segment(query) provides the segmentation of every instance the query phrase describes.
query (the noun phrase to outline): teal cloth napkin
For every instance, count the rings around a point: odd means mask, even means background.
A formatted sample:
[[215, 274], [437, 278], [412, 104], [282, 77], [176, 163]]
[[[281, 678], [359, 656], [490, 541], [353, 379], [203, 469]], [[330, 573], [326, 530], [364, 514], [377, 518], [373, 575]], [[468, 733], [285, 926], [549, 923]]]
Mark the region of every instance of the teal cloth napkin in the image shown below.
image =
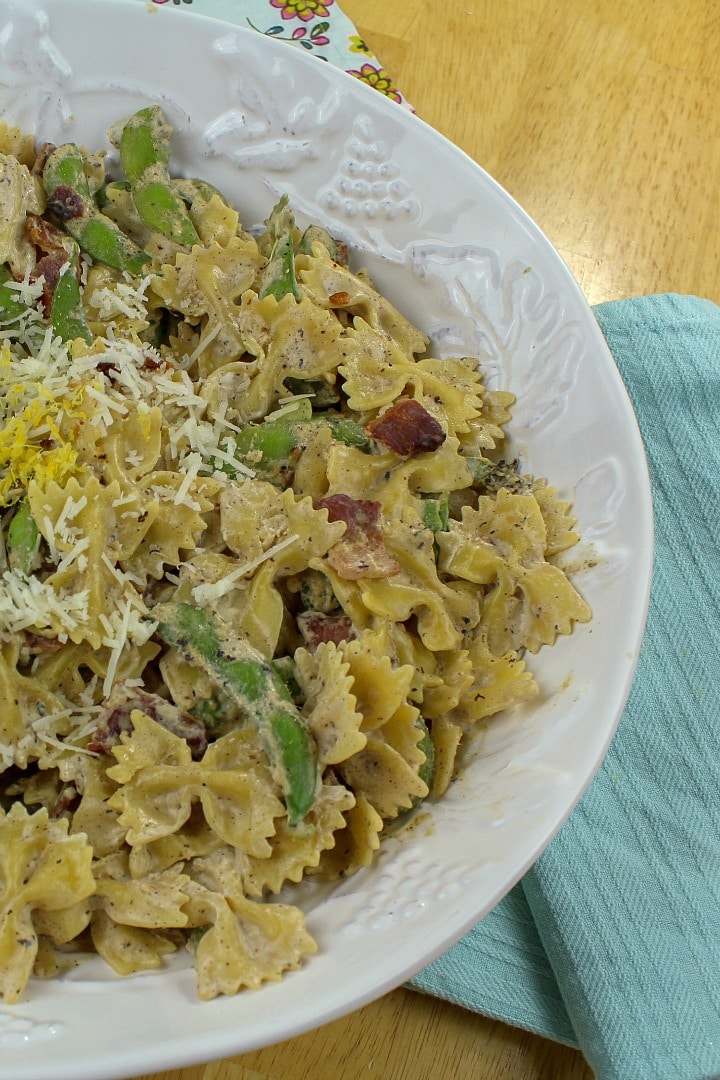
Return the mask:
[[511, 894], [456, 946], [413, 980], [411, 986], [561, 1041], [579, 1046], [600, 1080], [710, 1080], [720, 1075], [720, 539], [720, 307], [696, 297], [664, 295], [605, 303], [594, 309], [635, 407], [649, 460], [656, 532], [654, 577], [648, 622], [633, 689], [605, 763], [562, 830]]

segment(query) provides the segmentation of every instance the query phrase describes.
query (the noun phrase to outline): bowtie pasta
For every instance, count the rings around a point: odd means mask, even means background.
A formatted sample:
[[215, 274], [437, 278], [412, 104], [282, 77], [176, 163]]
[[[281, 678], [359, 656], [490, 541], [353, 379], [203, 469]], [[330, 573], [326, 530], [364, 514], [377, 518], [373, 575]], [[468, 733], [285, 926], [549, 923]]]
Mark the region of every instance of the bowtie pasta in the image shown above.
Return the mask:
[[150, 106], [110, 129], [123, 174], [107, 177], [104, 156], [71, 144], [37, 146], [13, 127], [0, 126], [0, 920], [0, 993], [8, 1004], [19, 1000], [31, 975], [59, 974], [72, 953], [95, 952], [121, 975], [157, 967], [181, 946], [193, 953], [201, 999], [257, 987], [299, 966], [317, 949], [298, 908], [279, 899], [283, 886], [307, 878], [340, 879], [370, 864], [388, 827], [424, 801], [443, 796], [478, 723], [538, 693], [524, 659], [591, 614], [555, 558], [577, 540], [570, 508], [552, 488], [503, 458], [512, 395], [487, 389], [473, 359], [433, 359], [427, 338], [376, 291], [366, 273], [350, 270], [347, 251], [318, 225], [300, 230], [283, 199], [255, 237], [222, 195], [202, 180], [172, 177], [169, 126], [159, 108]]

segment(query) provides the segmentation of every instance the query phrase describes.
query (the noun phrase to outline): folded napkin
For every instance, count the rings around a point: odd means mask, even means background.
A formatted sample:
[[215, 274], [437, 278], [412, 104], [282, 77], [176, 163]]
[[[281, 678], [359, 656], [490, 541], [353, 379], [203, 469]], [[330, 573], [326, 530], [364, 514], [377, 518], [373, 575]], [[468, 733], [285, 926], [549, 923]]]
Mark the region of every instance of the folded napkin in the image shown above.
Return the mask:
[[720, 546], [720, 308], [701, 298], [663, 295], [606, 303], [594, 309], [636, 409], [649, 461], [656, 530], [654, 577], [648, 623], [633, 689], [606, 760], [577, 809], [516, 889], [452, 950], [415, 978], [412, 986], [581, 1048], [600, 1080], [709, 1080], [720, 1077]]
[[[600, 1080], [712, 1080], [720, 1077], [720, 552], [720, 308], [701, 299], [668, 295], [601, 304], [595, 311], [635, 406], [647, 451], [653, 484], [656, 537], [654, 581], [648, 625], [633, 689], [610, 751], [591, 787], [557, 837], [514, 891], [465, 938], [411, 982], [412, 986], [582, 1049]], [[264, 33], [333, 63], [406, 106], [400, 92], [334, 0], [171, 0], [149, 0], [179, 12], [190, 10]]]
[[171, 0], [140, 0], [148, 6], [165, 7], [169, 10], [188, 11], [222, 20], [245, 29], [252, 29], [278, 40], [285, 41], [309, 54], [329, 62], [375, 88], [396, 102], [410, 108], [388, 74], [360, 36], [352, 23], [333, 0]]

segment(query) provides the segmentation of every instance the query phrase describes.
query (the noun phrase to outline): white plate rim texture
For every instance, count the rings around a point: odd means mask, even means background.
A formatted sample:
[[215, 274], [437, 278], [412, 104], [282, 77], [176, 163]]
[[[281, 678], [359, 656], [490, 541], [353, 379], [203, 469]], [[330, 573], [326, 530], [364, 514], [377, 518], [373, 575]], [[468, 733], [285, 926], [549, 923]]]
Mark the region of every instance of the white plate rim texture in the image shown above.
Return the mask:
[[354, 265], [367, 265], [379, 289], [430, 335], [436, 355], [477, 354], [492, 386], [507, 386], [519, 396], [510, 431], [526, 468], [549, 479], [574, 503], [583, 542], [569, 555], [575, 582], [594, 610], [594, 621], [528, 661], [541, 683], [541, 700], [490, 725], [473, 760], [442, 802], [419, 813], [411, 826], [387, 843], [375, 866], [331, 891], [298, 892], [320, 950], [303, 969], [259, 991], [203, 1003], [196, 1000], [193, 970], [182, 960], [163, 972], [119, 979], [96, 960], [79, 965], [58, 981], [33, 981], [22, 1004], [0, 1008], [0, 1080], [113, 1080], [238, 1054], [291, 1037], [342, 1015], [396, 987], [450, 947], [502, 898], [540, 854], [581, 796], [605, 755], [632, 683], [647, 612], [652, 564], [652, 511], [643, 446], [629, 399], [593, 313], [556, 251], [513, 199], [472, 160], [416, 117], [340, 70], [263, 36], [185, 11], [147, 6], [137, 0], [0, 0], [0, 110], [44, 138], [102, 146], [107, 125], [152, 100], [164, 107], [176, 130], [174, 161], [181, 171], [207, 177], [234, 199], [248, 228], [262, 222], [280, 194], [288, 194], [301, 222], [319, 220], [354, 248]]

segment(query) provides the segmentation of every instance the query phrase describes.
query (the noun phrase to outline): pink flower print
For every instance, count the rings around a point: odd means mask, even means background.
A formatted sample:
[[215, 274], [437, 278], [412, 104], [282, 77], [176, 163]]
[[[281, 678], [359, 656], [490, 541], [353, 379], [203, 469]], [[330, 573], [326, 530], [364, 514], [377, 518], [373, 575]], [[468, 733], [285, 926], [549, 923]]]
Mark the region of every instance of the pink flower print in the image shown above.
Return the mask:
[[368, 84], [398, 103], [402, 103], [402, 96], [396, 88], [387, 72], [383, 68], [378, 68], [366, 62], [359, 70], [349, 70], [349, 74]]
[[298, 18], [306, 23], [316, 17], [325, 17], [329, 15], [328, 7], [333, 4], [335, 0], [325, 0], [321, 2], [317, 0], [270, 0], [271, 6], [281, 10], [283, 20]]

